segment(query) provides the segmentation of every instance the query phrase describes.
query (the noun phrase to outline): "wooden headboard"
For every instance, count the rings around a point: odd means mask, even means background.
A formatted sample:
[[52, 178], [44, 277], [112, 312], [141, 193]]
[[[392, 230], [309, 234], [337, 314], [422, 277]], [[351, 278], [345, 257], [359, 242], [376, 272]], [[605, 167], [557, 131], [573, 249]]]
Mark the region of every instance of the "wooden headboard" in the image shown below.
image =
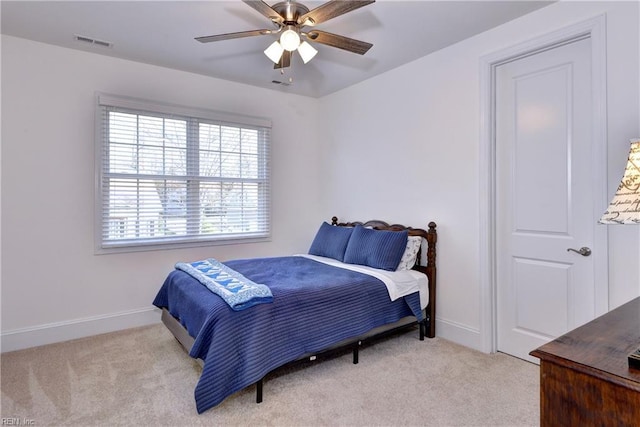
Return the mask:
[[379, 230], [398, 231], [408, 231], [408, 236], [418, 236], [422, 237], [426, 240], [427, 244], [426, 265], [422, 265], [422, 254], [420, 250], [416, 259], [416, 264], [413, 268], [423, 273], [427, 276], [429, 285], [429, 302], [426, 309], [427, 323], [427, 329], [426, 333], [428, 337], [433, 338], [435, 334], [436, 292], [436, 250], [437, 234], [435, 222], [429, 222], [428, 226], [428, 230], [406, 226], [399, 224], [389, 224], [380, 220], [371, 220], [364, 222], [339, 222], [335, 215], [332, 219], [332, 225], [339, 226], [352, 227], [359, 225]]

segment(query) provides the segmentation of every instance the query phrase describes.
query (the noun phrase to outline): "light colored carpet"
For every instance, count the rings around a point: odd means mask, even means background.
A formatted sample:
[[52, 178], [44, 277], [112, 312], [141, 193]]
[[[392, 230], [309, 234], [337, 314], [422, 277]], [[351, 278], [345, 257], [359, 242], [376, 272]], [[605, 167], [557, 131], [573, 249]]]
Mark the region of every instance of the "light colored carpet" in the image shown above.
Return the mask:
[[16, 418], [36, 426], [55, 425], [137, 425], [358, 426], [531, 426], [539, 424], [539, 368], [535, 365], [500, 353], [487, 355], [438, 338], [419, 341], [416, 330], [382, 340], [361, 350], [359, 365], [353, 365], [349, 354], [270, 375], [265, 382], [263, 403], [255, 404], [255, 385], [228, 398], [221, 404], [200, 415], [196, 413], [193, 393], [201, 368], [183, 350], [164, 326], [160, 324], [9, 353], [1, 354], [1, 419]]

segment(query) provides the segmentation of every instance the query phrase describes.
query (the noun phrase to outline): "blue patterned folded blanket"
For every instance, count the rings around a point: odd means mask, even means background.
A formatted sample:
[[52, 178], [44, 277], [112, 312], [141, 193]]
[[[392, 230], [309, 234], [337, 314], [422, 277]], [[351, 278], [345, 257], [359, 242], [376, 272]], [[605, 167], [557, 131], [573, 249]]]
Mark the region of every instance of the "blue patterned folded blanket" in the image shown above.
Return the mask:
[[255, 283], [217, 260], [212, 258], [204, 260], [188, 263], [181, 262], [176, 264], [175, 268], [183, 271], [192, 276], [211, 291], [219, 296], [235, 311], [243, 310], [262, 303], [272, 303], [273, 297], [270, 288], [265, 285]]

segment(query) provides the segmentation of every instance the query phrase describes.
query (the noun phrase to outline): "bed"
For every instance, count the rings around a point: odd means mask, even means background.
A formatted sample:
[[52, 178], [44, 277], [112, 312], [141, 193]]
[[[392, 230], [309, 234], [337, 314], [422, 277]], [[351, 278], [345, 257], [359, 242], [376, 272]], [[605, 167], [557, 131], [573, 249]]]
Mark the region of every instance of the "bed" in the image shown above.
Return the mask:
[[[264, 376], [285, 365], [302, 361], [314, 360], [320, 355], [340, 349], [353, 350], [353, 363], [359, 362], [359, 349], [365, 341], [400, 328], [419, 325], [419, 340], [435, 337], [436, 283], [436, 224], [432, 221], [425, 230], [377, 220], [341, 223], [333, 216], [331, 223], [322, 223], [307, 254], [279, 257], [231, 260], [220, 263], [216, 260], [205, 260], [188, 263], [178, 263], [163, 283], [153, 303], [162, 310], [162, 321], [191, 356], [201, 361], [202, 371], [194, 392], [197, 412], [201, 413], [217, 405], [234, 393], [255, 384], [258, 403], [262, 401]], [[230, 289], [242, 289], [257, 294], [241, 302], [229, 299], [227, 288], [219, 289], [221, 283], [230, 283]], [[210, 276], [203, 278], [202, 270]], [[214, 276], [216, 283], [207, 278]]]

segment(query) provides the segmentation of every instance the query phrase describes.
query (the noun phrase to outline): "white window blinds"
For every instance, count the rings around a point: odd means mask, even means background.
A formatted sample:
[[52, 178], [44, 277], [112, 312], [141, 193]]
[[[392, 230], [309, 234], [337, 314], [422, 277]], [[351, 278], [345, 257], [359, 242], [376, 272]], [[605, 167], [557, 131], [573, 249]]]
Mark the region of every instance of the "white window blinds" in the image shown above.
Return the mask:
[[270, 236], [270, 191], [269, 182], [270, 122], [264, 119], [245, 117], [99, 94], [97, 98], [97, 154], [97, 196], [99, 249], [181, 244], [242, 239], [262, 239]]

